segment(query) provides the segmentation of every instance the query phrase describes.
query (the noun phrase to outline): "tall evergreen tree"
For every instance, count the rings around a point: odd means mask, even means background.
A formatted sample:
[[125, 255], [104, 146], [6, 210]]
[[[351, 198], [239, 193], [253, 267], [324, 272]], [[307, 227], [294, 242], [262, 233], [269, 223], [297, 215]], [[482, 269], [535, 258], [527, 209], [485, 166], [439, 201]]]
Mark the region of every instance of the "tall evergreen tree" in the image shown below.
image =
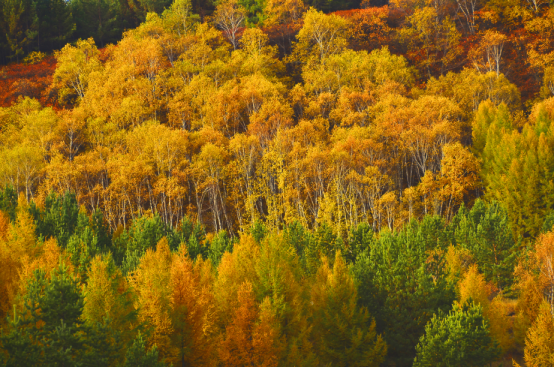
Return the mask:
[[464, 307], [458, 305], [447, 315], [442, 314], [434, 315], [425, 329], [425, 334], [421, 338], [417, 348], [417, 356], [414, 362], [413, 367], [453, 367], [457, 366], [478, 367], [488, 365], [499, 357], [501, 351], [494, 340], [490, 336], [488, 324], [483, 316], [481, 307], [472, 304]]
[[378, 366], [383, 362], [387, 347], [381, 336], [377, 334], [375, 322], [370, 316], [366, 308], [357, 304], [357, 293], [355, 283], [348, 270], [346, 263], [338, 250], [335, 256], [334, 264], [332, 268], [325, 257], [323, 263], [317, 272], [311, 292], [312, 317], [314, 338], [314, 344], [321, 362], [325, 365], [340, 366]]

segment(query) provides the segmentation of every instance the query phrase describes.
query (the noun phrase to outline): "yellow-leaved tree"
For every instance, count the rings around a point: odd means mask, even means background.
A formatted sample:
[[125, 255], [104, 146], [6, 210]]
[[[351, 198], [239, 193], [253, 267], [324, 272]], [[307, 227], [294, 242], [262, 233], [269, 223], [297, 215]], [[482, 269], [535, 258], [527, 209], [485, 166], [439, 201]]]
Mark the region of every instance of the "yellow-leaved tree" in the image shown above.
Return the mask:
[[65, 102], [70, 96], [75, 95], [79, 101], [85, 97], [91, 76], [96, 71], [100, 71], [102, 66], [98, 58], [99, 52], [93, 39], [91, 38], [85, 40], [79, 40], [75, 46], [68, 44], [63, 49], [56, 53], [57, 62], [58, 62], [54, 78], [53, 88], [58, 88], [60, 101]]
[[171, 355], [169, 359], [174, 365], [189, 366], [206, 366], [213, 362], [215, 347], [215, 311], [211, 280], [205, 276], [212, 272], [210, 263], [198, 258], [196, 266], [186, 252], [186, 248], [183, 244], [178, 254], [174, 255], [170, 270], [170, 313], [172, 325], [171, 340]]
[[[525, 341], [524, 358], [527, 367], [550, 367], [554, 366], [554, 320], [549, 303], [545, 301], [541, 304], [536, 320], [529, 329]], [[515, 362], [514, 365], [519, 366]]]
[[148, 249], [142, 258], [139, 266], [135, 272], [130, 275], [129, 281], [134, 289], [136, 295], [135, 300], [135, 308], [138, 312], [138, 321], [146, 324], [152, 330], [148, 341], [149, 345], [156, 345], [160, 352], [161, 356], [166, 357], [170, 356], [171, 346], [171, 335], [173, 331], [170, 303], [171, 285], [170, 279], [171, 274], [168, 270], [171, 266], [172, 258], [167, 239], [164, 237], [157, 243], [156, 250]]
[[478, 272], [477, 265], [473, 264], [467, 271], [459, 283], [460, 303], [464, 304], [472, 301], [480, 305], [483, 309], [483, 314], [489, 321], [490, 335], [498, 341], [499, 345], [505, 352], [509, 352], [514, 346], [514, 340], [513, 336], [510, 332], [513, 326], [511, 320], [508, 316], [510, 309], [506, 301], [501, 294], [494, 296], [495, 288], [492, 284], [486, 282], [484, 275]]
[[84, 290], [84, 304], [82, 317], [91, 325], [95, 326], [99, 323], [103, 323], [109, 320], [110, 325], [113, 329], [122, 333], [123, 343], [128, 342], [134, 337], [134, 333], [129, 326], [135, 324], [132, 317], [134, 310], [132, 299], [132, 293], [127, 280], [121, 272], [109, 258], [104, 258], [97, 256], [90, 262], [90, 267], [87, 273], [88, 278]]
[[279, 365], [281, 346], [280, 348], [279, 334], [276, 324], [275, 316], [268, 298], [259, 306], [256, 302], [253, 288], [251, 283], [247, 281], [240, 285], [237, 294], [237, 302], [238, 306], [235, 310], [231, 322], [226, 329], [225, 338], [220, 345], [219, 354], [221, 360], [225, 366], [260, 366], [275, 367]]

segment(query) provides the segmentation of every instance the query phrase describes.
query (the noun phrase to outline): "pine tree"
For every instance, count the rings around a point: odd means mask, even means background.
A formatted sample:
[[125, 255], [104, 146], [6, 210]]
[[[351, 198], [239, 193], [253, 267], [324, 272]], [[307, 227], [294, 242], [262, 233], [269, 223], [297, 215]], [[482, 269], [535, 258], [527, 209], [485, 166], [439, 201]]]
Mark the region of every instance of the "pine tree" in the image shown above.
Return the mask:
[[110, 232], [108, 227], [104, 221], [104, 216], [101, 210], [97, 208], [92, 214], [91, 219], [91, 228], [97, 240], [97, 246], [99, 250], [104, 252], [110, 250], [112, 245]]
[[335, 234], [331, 226], [326, 223], [321, 223], [314, 232], [313, 236], [310, 236], [310, 240], [304, 250], [304, 260], [307, 271], [312, 274], [315, 274], [321, 262], [321, 257], [325, 256], [331, 260], [331, 262], [334, 261], [336, 251], [339, 250], [342, 244], [342, 240]]
[[425, 333], [421, 338], [417, 348], [417, 354], [413, 367], [435, 366], [440, 367], [466, 366], [471, 367], [484, 366], [491, 363], [499, 357], [500, 351], [495, 341], [490, 337], [488, 324], [483, 317], [481, 307], [473, 304], [466, 307], [455, 305], [453, 310], [447, 315], [442, 314], [434, 315], [425, 329]]
[[257, 243], [260, 244], [264, 238], [268, 235], [268, 230], [264, 223], [258, 220], [252, 224], [252, 225], [250, 229], [250, 233]]
[[[184, 216], [181, 220], [178, 230], [178, 235], [181, 241], [184, 242], [191, 241], [191, 236], [195, 238], [196, 243], [200, 244], [204, 243], [206, 237], [205, 228], [198, 222], [194, 223], [188, 216]], [[196, 255], [191, 257], [196, 258]]]
[[63, 267], [60, 270], [54, 273], [37, 302], [40, 308], [40, 315], [37, 315], [38, 319], [44, 321], [44, 326], [38, 330], [38, 336], [42, 339], [44, 356], [46, 364], [55, 365], [71, 365], [76, 362], [83, 353], [83, 340], [80, 334], [83, 329], [82, 321], [80, 319], [83, 306], [83, 300], [82, 295], [75, 280], [74, 281]]
[[345, 253], [345, 257], [349, 263], [354, 263], [359, 255], [365, 252], [363, 251], [369, 250], [371, 244], [374, 239], [374, 233], [371, 227], [368, 223], [361, 223], [356, 227], [351, 229], [349, 236], [348, 243], [348, 247]]
[[7, 353], [7, 356], [1, 356], [6, 359], [2, 361], [4, 366], [9, 367], [21, 366], [26, 367], [35, 366], [39, 364], [41, 360], [41, 351], [39, 345], [33, 343], [31, 334], [27, 329], [22, 327], [22, 320], [21, 316], [17, 314], [16, 308], [14, 308], [13, 315], [8, 316], [8, 323], [9, 331], [7, 334], [3, 329], [0, 338], [3, 351]]
[[449, 282], [445, 264], [445, 251], [451, 235], [447, 232], [443, 221], [430, 218], [421, 226], [415, 221], [409, 224], [404, 230], [393, 233], [384, 232], [371, 244], [370, 248], [360, 255], [352, 269], [358, 285], [359, 301], [375, 319], [378, 332], [383, 334], [388, 347], [387, 363], [393, 363], [399, 366], [407, 366], [412, 364], [415, 353], [415, 347], [432, 315], [440, 310], [447, 312], [455, 299], [454, 285]]
[[218, 267], [225, 252], [232, 252], [233, 248], [233, 243], [232, 239], [228, 236], [226, 231], [222, 230], [217, 233], [209, 242], [208, 247], [208, 257], [213, 265], [214, 267]]
[[541, 229], [541, 233], [545, 233], [550, 232], [554, 229], [554, 212], [552, 211], [550, 211], [546, 216], [544, 219], [544, 221]]
[[48, 366], [76, 366], [86, 352], [84, 334], [86, 330], [80, 318], [83, 306], [83, 298], [76, 281], [69, 275], [67, 269], [62, 265], [52, 273], [50, 279], [46, 279], [45, 271], [37, 270], [27, 286], [27, 293], [24, 299], [25, 311], [20, 318], [14, 311], [14, 317], [11, 322], [12, 329], [8, 337], [8, 345], [4, 344], [10, 359], [21, 356], [21, 346], [26, 345], [29, 349], [29, 356], [22, 359], [32, 358], [37, 364]]
[[159, 361], [159, 353], [155, 345], [148, 351], [146, 347], [146, 342], [140, 332], [139, 332], [131, 347], [127, 350], [125, 362], [123, 365], [125, 367], [163, 367], [168, 366], [164, 363]]
[[471, 251], [478, 266], [484, 274], [487, 281], [492, 281], [501, 289], [509, 290], [512, 283], [512, 279], [519, 243], [514, 240], [509, 216], [507, 211], [498, 203], [487, 204], [478, 199], [470, 212], [465, 215], [459, 213], [455, 230], [456, 243]]
[[71, 2], [71, 8], [75, 23], [75, 37], [82, 39], [94, 38], [94, 40], [101, 48], [108, 44], [117, 42], [126, 28], [136, 25], [133, 20], [125, 16], [125, 12], [129, 12], [128, 5], [124, 2], [113, 0], [77, 0]]
[[13, 61], [19, 61], [25, 53], [29, 51], [29, 47], [37, 35], [38, 22], [36, 10], [33, 1], [21, 0], [6, 0], [1, 3], [2, 8], [0, 12], [2, 16], [0, 19], [0, 27], [5, 35], [9, 52], [9, 58]]
[[44, 212], [31, 203], [30, 211], [33, 215], [37, 224], [36, 227], [37, 236], [41, 236], [44, 238], [55, 237], [62, 248], [66, 247], [70, 237], [74, 234], [78, 224], [80, 210], [77, 201], [75, 193], [67, 192], [62, 195], [58, 195], [52, 192], [45, 198]]

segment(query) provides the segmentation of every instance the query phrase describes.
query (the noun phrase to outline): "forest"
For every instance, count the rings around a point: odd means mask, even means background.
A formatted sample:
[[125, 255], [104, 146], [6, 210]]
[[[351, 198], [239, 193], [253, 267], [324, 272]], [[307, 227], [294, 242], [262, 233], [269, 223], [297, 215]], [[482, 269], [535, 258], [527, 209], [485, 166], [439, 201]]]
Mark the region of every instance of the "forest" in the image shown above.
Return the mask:
[[0, 0], [0, 209], [0, 366], [155, 366], [387, 366], [392, 367], [471, 366], [554, 367], [554, 4], [544, 0], [391, 0], [388, 4], [367, 0], [197, 0], [71, 0]]

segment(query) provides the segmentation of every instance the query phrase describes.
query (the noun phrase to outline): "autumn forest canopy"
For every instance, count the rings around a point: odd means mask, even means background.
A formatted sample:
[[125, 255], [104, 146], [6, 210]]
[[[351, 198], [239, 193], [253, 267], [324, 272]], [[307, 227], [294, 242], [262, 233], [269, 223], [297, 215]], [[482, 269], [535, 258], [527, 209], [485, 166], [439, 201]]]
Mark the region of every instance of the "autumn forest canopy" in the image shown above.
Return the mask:
[[303, 0], [0, 0], [0, 209], [0, 366], [395, 366], [554, 366], [554, 5], [544, 0], [391, 0], [389, 4], [372, 1]]

